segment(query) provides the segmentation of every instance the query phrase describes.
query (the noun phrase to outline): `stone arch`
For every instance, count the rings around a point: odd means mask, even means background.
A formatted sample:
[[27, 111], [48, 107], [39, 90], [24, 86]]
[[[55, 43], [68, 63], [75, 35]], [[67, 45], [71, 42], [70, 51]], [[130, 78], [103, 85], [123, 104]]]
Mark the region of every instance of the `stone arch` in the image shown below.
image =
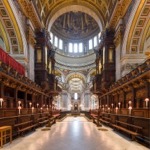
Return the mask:
[[[129, 54], [127, 53], [134, 54], [143, 54], [143, 47], [139, 44], [141, 44], [141, 41], [144, 35], [144, 33], [146, 29], [147, 23], [148, 25], [149, 18], [150, 8], [149, 10], [150, 4], [149, 6], [148, 1], [141, 1], [138, 6], [138, 8], [137, 8], [135, 13], [134, 13], [135, 15], [132, 22], [129, 32], [127, 40], [126, 49], [126, 53]], [[143, 41], [142, 41], [143, 43], [145, 42]]]
[[123, 41], [124, 41], [122, 47], [122, 54], [123, 56], [126, 55], [128, 50], [127, 49], [128, 38], [130, 33], [131, 27], [132, 23], [133, 25], [134, 16], [139, 6], [140, 1], [137, 1], [134, 5], [134, 9], [132, 9], [132, 12], [128, 20], [128, 26], [127, 24], [126, 29], [124, 34]]
[[3, 24], [1, 18], [0, 21], [0, 37], [2, 38], [5, 45], [5, 48], [3, 47], [2, 46], [3, 50], [4, 50], [8, 52], [10, 52], [10, 47], [11, 43], [10, 45], [10, 40], [5, 28], [5, 26]]
[[94, 69], [90, 70], [87, 76], [87, 82], [90, 82], [91, 74], [92, 74], [97, 71], [95, 70], [97, 69]]
[[82, 73], [76, 72], [72, 72], [74, 73], [71, 73], [67, 75], [65, 80], [66, 80], [67, 83], [68, 81], [74, 78], [78, 78], [82, 80], [84, 84], [85, 82], [86, 84], [86, 78]]
[[57, 73], [61, 75], [61, 78], [64, 83], [65, 77], [65, 76], [63, 72], [59, 69], [57, 68], [55, 71], [56, 74], [55, 74], [57, 77]]
[[60, 8], [62, 9], [57, 10], [57, 14], [56, 12], [51, 16], [49, 16], [47, 23], [47, 28], [49, 32], [51, 28], [56, 19], [63, 14], [68, 12], [71, 11], [80, 11], [85, 13], [93, 17], [98, 24], [101, 31], [103, 30], [104, 22], [102, 18], [101, 16], [101, 18], [92, 10], [85, 6], [75, 5], [70, 5], [72, 6], [67, 6]]

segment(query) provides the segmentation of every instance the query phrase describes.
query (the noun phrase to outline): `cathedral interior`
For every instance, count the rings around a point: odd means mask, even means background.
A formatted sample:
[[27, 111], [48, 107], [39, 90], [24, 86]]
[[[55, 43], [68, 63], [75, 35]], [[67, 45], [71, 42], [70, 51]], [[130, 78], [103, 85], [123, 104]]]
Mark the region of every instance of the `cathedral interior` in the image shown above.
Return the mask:
[[146, 150], [150, 148], [150, 48], [150, 0], [0, 0], [0, 148], [7, 150], [60, 150], [84, 150], [131, 150], [135, 149], [142, 150]]

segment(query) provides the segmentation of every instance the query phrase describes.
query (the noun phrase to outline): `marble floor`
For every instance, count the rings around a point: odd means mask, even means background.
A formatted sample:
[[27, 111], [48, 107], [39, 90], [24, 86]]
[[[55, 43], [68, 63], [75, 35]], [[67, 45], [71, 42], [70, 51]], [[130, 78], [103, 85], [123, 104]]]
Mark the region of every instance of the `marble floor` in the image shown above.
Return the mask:
[[41, 131], [41, 128], [38, 128], [36, 131], [29, 134], [24, 137], [16, 138], [18, 139], [13, 140], [12, 144], [7, 144], [1, 149], [4, 150], [147, 150], [149, 149], [145, 147], [134, 141], [131, 141], [130, 139], [123, 137], [119, 134], [114, 133], [112, 129], [105, 126], [101, 127], [104, 129], [107, 129], [107, 131], [98, 130], [98, 129], [93, 123], [88, 121], [83, 117], [67, 117], [67, 118], [62, 121], [63, 122], [58, 122], [50, 128], [52, 129], [48, 131]]

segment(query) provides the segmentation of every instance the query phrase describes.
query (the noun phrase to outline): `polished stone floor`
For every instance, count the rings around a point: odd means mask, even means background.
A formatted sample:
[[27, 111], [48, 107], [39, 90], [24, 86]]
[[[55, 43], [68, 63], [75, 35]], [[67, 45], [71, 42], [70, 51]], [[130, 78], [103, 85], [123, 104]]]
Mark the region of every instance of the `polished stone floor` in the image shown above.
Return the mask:
[[134, 141], [131, 141], [130, 139], [123, 137], [119, 134], [114, 133], [114, 131], [110, 128], [104, 126], [101, 128], [106, 129], [108, 130], [106, 131], [98, 130], [98, 129], [93, 123], [88, 121], [83, 117], [67, 117], [67, 118], [62, 121], [63, 122], [58, 122], [50, 128], [52, 129], [48, 131], [41, 131], [41, 128], [39, 128], [34, 132], [23, 137], [18, 138], [11, 143], [13, 144], [7, 144], [1, 149], [4, 150], [147, 150], [149, 149], [145, 147]]

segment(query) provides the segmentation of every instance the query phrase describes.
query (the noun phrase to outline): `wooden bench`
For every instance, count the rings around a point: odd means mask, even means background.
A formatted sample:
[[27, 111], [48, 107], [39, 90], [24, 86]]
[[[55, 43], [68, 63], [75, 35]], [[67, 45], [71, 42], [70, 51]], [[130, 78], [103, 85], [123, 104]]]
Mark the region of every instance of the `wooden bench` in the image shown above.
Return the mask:
[[[116, 124], [111, 125], [115, 128], [113, 129], [116, 129], [121, 130], [131, 135], [132, 136], [132, 140], [135, 140], [135, 137], [141, 134], [138, 133], [138, 131], [144, 129], [142, 127], [130, 124], [125, 122], [119, 121], [116, 120]], [[127, 127], [122, 127], [121, 125], [125, 125]]]
[[97, 114], [90, 114], [90, 115], [93, 120], [93, 124], [94, 122], [97, 126], [101, 126], [101, 124], [99, 118]]
[[48, 123], [49, 120], [48, 117], [41, 117], [40, 119], [39, 117], [37, 121], [39, 126], [41, 126]]
[[101, 118], [99, 120], [100, 122], [105, 124], [108, 125], [111, 123]]
[[102, 116], [103, 117], [99, 119], [100, 122], [106, 124], [106, 125], [110, 125], [111, 123], [111, 118], [106, 117]]
[[51, 127], [54, 123], [55, 125], [56, 120], [55, 122], [55, 117], [51, 117], [51, 119], [50, 117], [46, 126], [47, 127]]
[[0, 147], [2, 147], [4, 146], [2, 145], [6, 143], [6, 139], [9, 138], [10, 140], [10, 144], [12, 141], [12, 127], [10, 126], [4, 126], [0, 127]]
[[91, 119], [94, 119], [98, 117], [98, 114], [92, 113], [90, 115]]
[[19, 135], [22, 134], [23, 136], [24, 131], [31, 130], [29, 129], [34, 129], [35, 131], [35, 128], [36, 124], [33, 124], [33, 121], [24, 121], [26, 122], [22, 122], [14, 125], [14, 128], [17, 128], [17, 131]]
[[60, 114], [53, 114], [55, 115], [51, 115], [56, 118], [56, 119], [60, 117]]

